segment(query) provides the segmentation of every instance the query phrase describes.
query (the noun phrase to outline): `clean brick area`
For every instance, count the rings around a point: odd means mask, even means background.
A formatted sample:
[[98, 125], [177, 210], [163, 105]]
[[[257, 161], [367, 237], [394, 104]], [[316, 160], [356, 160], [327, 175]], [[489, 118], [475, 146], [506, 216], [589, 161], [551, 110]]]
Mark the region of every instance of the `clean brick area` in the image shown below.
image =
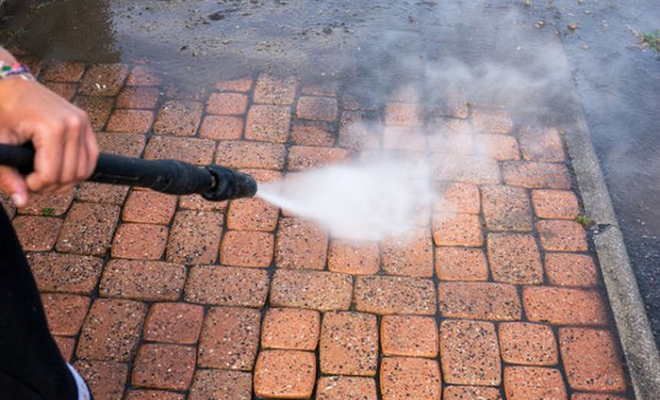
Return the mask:
[[574, 218], [583, 213], [561, 130], [545, 126], [520, 126], [511, 113], [501, 107], [475, 105], [464, 99], [448, 99], [447, 104], [418, 104], [410, 94], [393, 92], [380, 106], [364, 105], [331, 82], [307, 85], [294, 78], [263, 74], [207, 84], [191, 93], [169, 84], [148, 65], [63, 63], [46, 66], [32, 63], [42, 82], [89, 112], [103, 151], [153, 159], [173, 158], [200, 164], [215, 163], [248, 171], [262, 183], [318, 166], [358, 157], [361, 150], [381, 149], [416, 158], [427, 157], [446, 196], [415, 221], [416, 229], [406, 237], [374, 242], [353, 242], [331, 236], [313, 224], [257, 199], [208, 204], [198, 196], [171, 196], [138, 189], [84, 183], [71, 195], [32, 197], [29, 206], [17, 209], [4, 200], [27, 255], [43, 297], [49, 324], [64, 357], [86, 377], [97, 400], [245, 400], [258, 399], [375, 400], [633, 400], [627, 376], [595, 258], [589, 250], [589, 234]]

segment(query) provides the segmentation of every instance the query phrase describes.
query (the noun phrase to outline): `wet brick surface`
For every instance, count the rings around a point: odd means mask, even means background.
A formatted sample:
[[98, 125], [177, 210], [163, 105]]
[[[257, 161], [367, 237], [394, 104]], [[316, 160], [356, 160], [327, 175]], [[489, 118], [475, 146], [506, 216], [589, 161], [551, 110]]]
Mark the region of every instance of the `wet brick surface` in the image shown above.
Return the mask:
[[401, 237], [359, 242], [333, 237], [311, 222], [256, 199], [213, 203], [196, 196], [173, 196], [140, 189], [85, 183], [69, 194], [32, 196], [29, 205], [17, 210], [3, 198], [24, 247], [60, 351], [87, 379], [96, 400], [250, 400], [256, 398], [292, 398], [324, 400], [471, 399], [494, 400], [628, 400], [627, 374], [605, 300], [597, 290], [602, 284], [597, 259], [589, 252], [590, 234], [573, 219], [582, 213], [579, 193], [573, 185], [563, 137], [553, 126], [522, 126], [505, 108], [476, 105], [454, 98], [428, 105], [428, 89], [405, 81], [384, 104], [364, 104], [335, 82], [306, 84], [293, 77], [260, 74], [213, 82], [191, 91], [170, 83], [154, 66], [63, 62], [43, 66], [39, 78], [53, 90], [87, 110], [103, 151], [149, 159], [178, 159], [201, 165], [215, 163], [252, 173], [259, 182], [280, 180], [284, 175], [362, 157], [361, 151], [384, 149], [402, 157], [428, 160], [442, 198], [415, 218], [415, 229]]

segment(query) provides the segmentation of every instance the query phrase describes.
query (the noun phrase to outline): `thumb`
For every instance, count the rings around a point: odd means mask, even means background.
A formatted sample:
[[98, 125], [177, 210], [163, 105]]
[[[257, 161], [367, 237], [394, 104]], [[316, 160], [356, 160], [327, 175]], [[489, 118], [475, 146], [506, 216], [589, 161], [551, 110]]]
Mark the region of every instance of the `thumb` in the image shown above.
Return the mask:
[[23, 177], [18, 172], [16, 169], [4, 166], [0, 166], [0, 190], [10, 195], [14, 204], [18, 207], [22, 207], [27, 204], [28, 192], [26, 183]]

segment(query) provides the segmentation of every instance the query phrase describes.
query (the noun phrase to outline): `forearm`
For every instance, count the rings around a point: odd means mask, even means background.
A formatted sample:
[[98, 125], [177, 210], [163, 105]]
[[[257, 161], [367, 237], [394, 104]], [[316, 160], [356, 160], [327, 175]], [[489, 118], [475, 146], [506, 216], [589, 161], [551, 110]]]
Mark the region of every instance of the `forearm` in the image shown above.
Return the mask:
[[17, 61], [13, 56], [13, 55], [6, 50], [0, 46], [0, 61], [5, 62], [3, 63], [9, 64], [13, 63]]

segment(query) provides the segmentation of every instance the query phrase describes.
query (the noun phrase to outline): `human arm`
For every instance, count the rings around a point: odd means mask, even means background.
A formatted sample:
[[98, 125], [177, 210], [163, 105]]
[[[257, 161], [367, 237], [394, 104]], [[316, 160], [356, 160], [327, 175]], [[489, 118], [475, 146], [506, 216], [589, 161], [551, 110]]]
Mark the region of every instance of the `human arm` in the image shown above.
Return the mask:
[[[39, 83], [25, 80], [17, 76], [0, 80], [0, 143], [18, 145], [31, 141], [36, 151], [33, 173], [24, 178], [13, 168], [0, 166], [0, 189], [11, 195], [16, 206], [24, 206], [27, 201], [28, 191], [48, 193], [52, 192], [59, 193], [69, 190], [77, 183], [87, 178], [92, 174], [98, 158], [99, 150], [86, 113], [60, 97]], [[9, 65], [17, 61], [10, 53], [0, 47], [0, 60]]]

